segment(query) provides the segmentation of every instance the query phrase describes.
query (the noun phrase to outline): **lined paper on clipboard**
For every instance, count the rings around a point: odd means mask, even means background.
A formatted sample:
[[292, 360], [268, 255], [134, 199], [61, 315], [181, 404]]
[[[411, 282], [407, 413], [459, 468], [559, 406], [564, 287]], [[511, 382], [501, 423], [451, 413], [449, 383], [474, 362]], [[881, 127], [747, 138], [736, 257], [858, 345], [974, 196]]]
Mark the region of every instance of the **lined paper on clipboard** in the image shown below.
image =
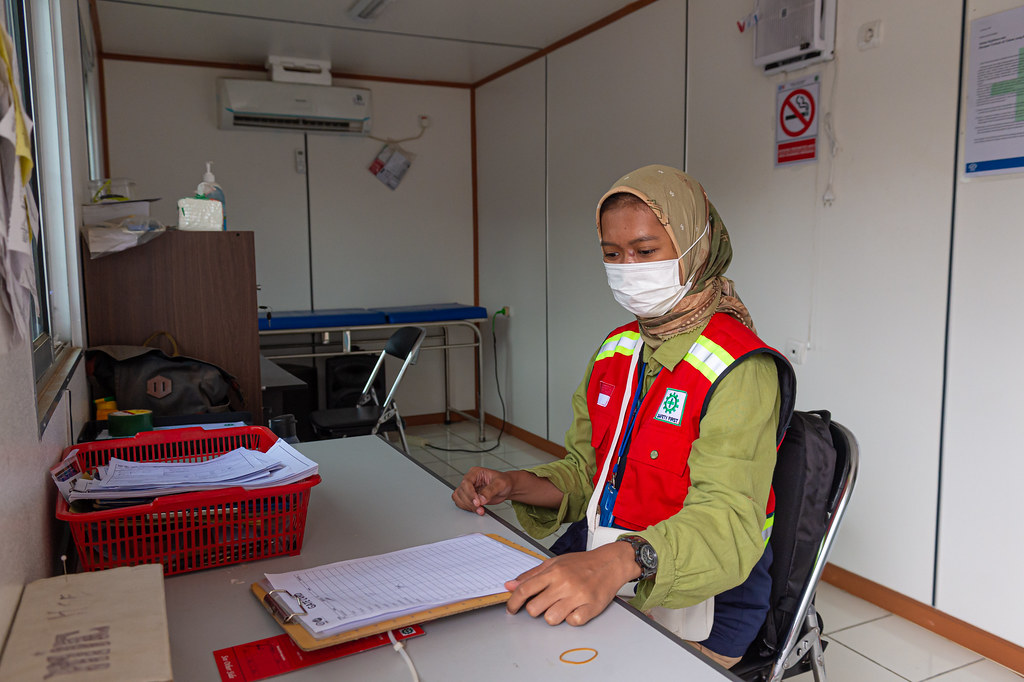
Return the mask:
[[504, 583], [540, 563], [542, 558], [499, 538], [481, 534], [471, 534], [458, 538], [369, 557], [340, 562], [284, 574], [266, 574], [268, 590], [287, 604], [305, 630], [318, 640], [447, 605], [467, 602], [476, 598], [506, 593]]

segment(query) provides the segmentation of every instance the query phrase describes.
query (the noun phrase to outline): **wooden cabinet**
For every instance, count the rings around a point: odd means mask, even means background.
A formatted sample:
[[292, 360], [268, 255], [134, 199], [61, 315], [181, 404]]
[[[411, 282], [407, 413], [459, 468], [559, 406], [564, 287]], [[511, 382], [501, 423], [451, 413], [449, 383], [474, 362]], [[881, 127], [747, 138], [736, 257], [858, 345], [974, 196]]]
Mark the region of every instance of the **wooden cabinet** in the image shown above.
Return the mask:
[[168, 231], [147, 244], [97, 259], [91, 259], [83, 246], [83, 272], [88, 342], [90, 346], [113, 344], [141, 345], [148, 336], [157, 331], [167, 331], [177, 340], [180, 354], [217, 364], [238, 379], [246, 405], [256, 424], [262, 419], [254, 240], [253, 232], [196, 232]]

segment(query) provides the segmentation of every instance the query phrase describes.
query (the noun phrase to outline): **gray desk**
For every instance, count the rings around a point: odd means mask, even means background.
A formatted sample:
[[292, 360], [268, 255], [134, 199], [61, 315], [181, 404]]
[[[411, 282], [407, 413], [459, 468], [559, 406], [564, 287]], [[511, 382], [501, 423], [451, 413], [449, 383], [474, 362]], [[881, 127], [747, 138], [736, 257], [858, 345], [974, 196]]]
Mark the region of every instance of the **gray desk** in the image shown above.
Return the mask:
[[[450, 499], [450, 487], [375, 436], [300, 444], [299, 450], [319, 463], [323, 482], [313, 488], [302, 554], [169, 577], [165, 582], [174, 678], [194, 682], [219, 680], [212, 651], [283, 633], [252, 595], [248, 587], [265, 573], [294, 570], [446, 539], [470, 532], [493, 532], [528, 546], [530, 542], [494, 516], [482, 517], [456, 509]], [[424, 682], [583, 680], [685, 680], [691, 682], [739, 679], [714, 666], [626, 604], [617, 601], [584, 627], [552, 626], [523, 612], [513, 616], [499, 605], [426, 623], [426, 635], [407, 641], [407, 649]], [[290, 673], [281, 680], [405, 681], [412, 679], [401, 657], [388, 646]], [[582, 666], [559, 662], [560, 653], [578, 646], [597, 649], [598, 657]]]
[[306, 382], [285, 370], [276, 363], [260, 354], [261, 387], [263, 391], [277, 389], [298, 388], [307, 386]]

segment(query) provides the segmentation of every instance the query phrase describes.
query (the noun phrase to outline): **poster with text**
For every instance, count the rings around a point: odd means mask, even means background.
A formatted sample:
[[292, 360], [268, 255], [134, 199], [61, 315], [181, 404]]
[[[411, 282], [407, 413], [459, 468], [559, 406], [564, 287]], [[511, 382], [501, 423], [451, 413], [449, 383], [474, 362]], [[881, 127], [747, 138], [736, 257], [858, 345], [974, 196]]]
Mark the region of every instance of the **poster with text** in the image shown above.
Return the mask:
[[964, 170], [967, 177], [1024, 171], [1024, 6], [1007, 11], [973, 20], [971, 24]]

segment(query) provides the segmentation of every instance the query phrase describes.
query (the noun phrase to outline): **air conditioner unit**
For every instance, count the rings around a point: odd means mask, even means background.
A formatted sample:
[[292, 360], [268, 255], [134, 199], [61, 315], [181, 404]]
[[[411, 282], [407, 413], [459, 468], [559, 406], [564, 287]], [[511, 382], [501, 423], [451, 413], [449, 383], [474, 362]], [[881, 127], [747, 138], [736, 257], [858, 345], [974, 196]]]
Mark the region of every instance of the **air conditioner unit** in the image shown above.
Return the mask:
[[836, 12], [836, 0], [760, 0], [756, 24], [754, 65], [763, 67], [766, 74], [799, 69], [814, 63], [832, 59], [834, 55]]
[[371, 93], [368, 89], [287, 83], [258, 80], [231, 79], [221, 78], [218, 83], [219, 126], [224, 129], [265, 128], [356, 135], [368, 135], [371, 129]]

